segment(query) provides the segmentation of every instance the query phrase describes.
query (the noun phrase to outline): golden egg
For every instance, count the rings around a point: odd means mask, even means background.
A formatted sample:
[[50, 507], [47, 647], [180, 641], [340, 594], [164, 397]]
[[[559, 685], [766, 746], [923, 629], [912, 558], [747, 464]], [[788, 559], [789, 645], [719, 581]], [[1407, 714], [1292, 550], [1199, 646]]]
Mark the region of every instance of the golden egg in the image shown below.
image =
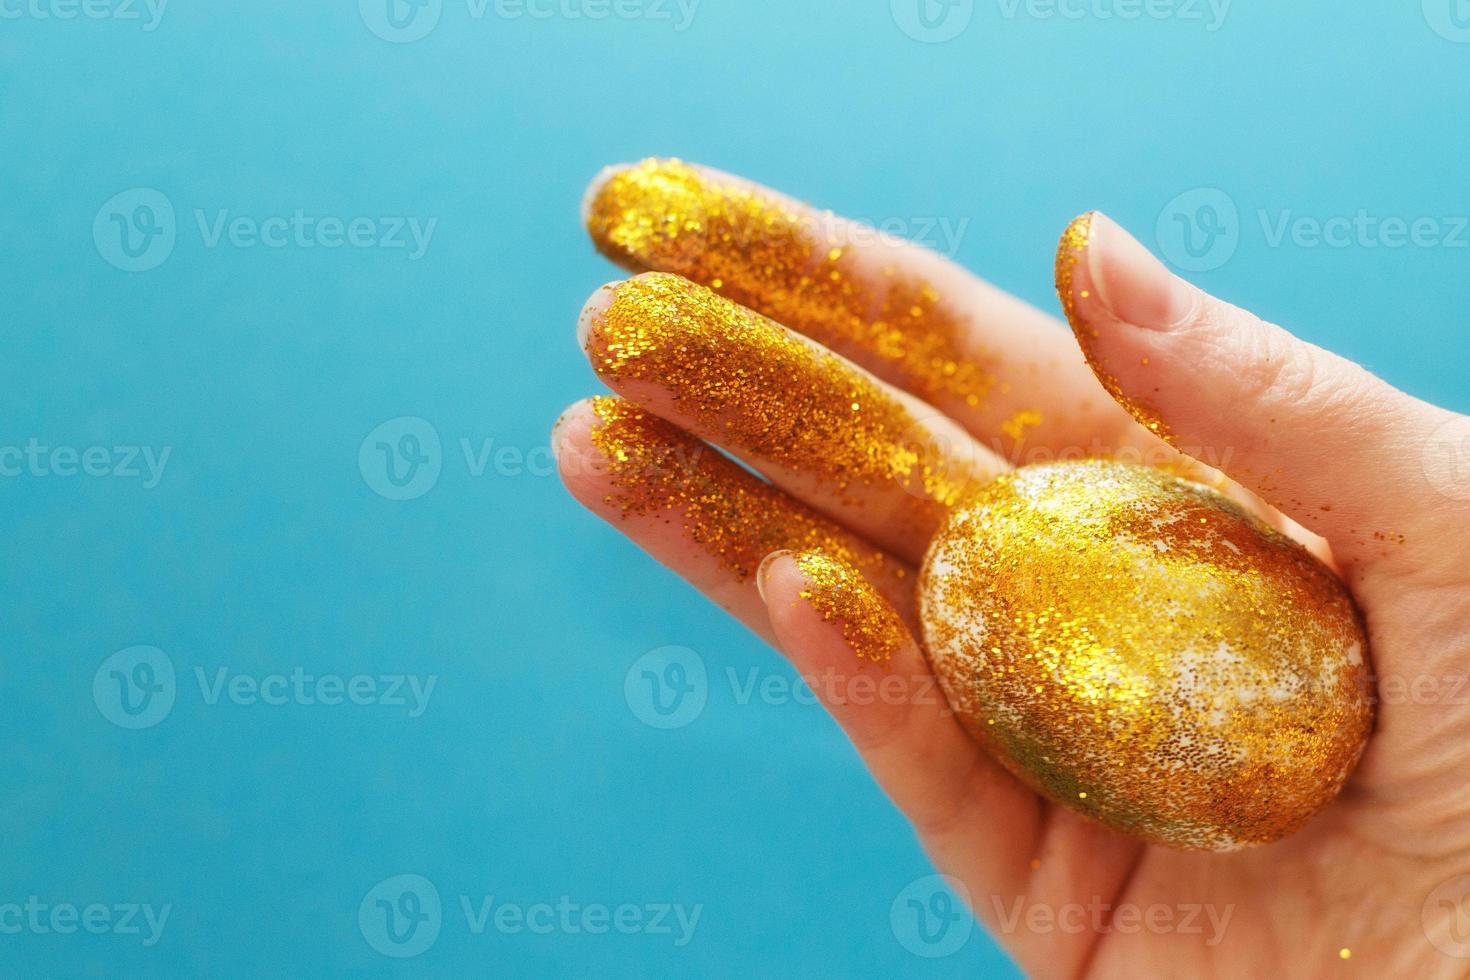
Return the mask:
[[1228, 850], [1275, 840], [1291, 833], [1336, 795], [1362, 753], [1372, 722], [1366, 635], [1353, 602], [1338, 578], [1306, 551], [1211, 489], [1152, 468], [1095, 460], [1030, 466], [995, 481], [952, 514], [928, 551], [920, 584], [921, 615], [928, 654], [950, 701], [970, 733], [1014, 774], [1046, 797], [1147, 841], [1187, 849]]

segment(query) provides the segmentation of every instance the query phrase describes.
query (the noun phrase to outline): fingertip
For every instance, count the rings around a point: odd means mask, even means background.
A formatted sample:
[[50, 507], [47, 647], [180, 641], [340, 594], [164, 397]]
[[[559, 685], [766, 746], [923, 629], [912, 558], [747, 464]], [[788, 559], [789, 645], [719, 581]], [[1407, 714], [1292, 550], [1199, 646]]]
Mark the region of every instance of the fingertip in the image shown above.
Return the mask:
[[766, 584], [766, 578], [782, 560], [788, 560], [787, 564], [794, 568], [794, 561], [788, 561], [794, 557], [791, 551], [783, 549], [768, 554], [762, 561], [756, 572], [755, 579], [757, 590], [763, 601], [770, 605]]
[[834, 663], [854, 659], [859, 663], [889, 664], [903, 650], [914, 647], [914, 636], [893, 605], [859, 569], [846, 560], [823, 552], [805, 551], [800, 553], [779, 552], [769, 556], [759, 579], [774, 631], [794, 654], [798, 650], [803, 661], [821, 656], [817, 651], [828, 650], [824, 659]]
[[605, 166], [591, 179], [583, 193], [580, 210], [581, 219], [584, 227], [591, 227], [594, 217], [599, 210], [598, 206], [603, 193], [616, 176], [629, 170], [637, 164], [627, 162], [622, 162]]
[[1092, 212], [1088, 224], [1085, 271], [1100, 306], [1120, 322], [1148, 330], [1168, 332], [1188, 323], [1199, 302], [1199, 291], [1167, 268], [1162, 261], [1125, 229], [1101, 212]]
[[561, 439], [561, 435], [568, 422], [590, 408], [591, 397], [577, 400], [566, 407], [558, 416], [551, 427], [549, 440], [553, 455], [557, 454]]
[[578, 316], [576, 327], [576, 335], [579, 348], [585, 353], [588, 349], [593, 330], [603, 319], [615, 299], [617, 290], [627, 280], [615, 280], [601, 286], [586, 300]]
[[757, 590], [766, 608], [772, 630], [780, 645], [800, 668], [818, 633], [827, 629], [803, 594], [809, 582], [800, 567], [797, 552], [782, 549], [768, 555], [759, 568], [755, 577]]
[[[700, 170], [676, 157], [649, 156], [635, 162], [620, 162], [603, 167], [591, 180], [584, 191], [580, 208], [582, 222], [598, 248], [605, 251], [611, 246], [609, 234], [631, 218], [642, 220], [646, 214], [628, 215], [629, 202], [642, 206], [638, 209], [646, 213], [648, 202], [642, 201], [637, 192], [639, 182], [684, 172], [696, 173]], [[617, 261], [625, 261], [632, 256], [609, 253]]]
[[576, 500], [595, 510], [605, 494], [606, 468], [602, 455], [595, 445], [592, 436], [594, 427], [597, 423], [595, 398], [589, 397], [575, 402], [566, 408], [553, 426], [551, 437], [551, 447], [561, 481]]

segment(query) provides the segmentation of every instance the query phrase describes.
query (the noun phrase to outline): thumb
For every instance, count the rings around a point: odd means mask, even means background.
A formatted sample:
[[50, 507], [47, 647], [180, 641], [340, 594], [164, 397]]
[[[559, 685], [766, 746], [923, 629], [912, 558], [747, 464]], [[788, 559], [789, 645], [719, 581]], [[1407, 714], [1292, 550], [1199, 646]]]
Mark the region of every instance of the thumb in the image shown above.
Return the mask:
[[1107, 390], [1142, 424], [1183, 451], [1222, 470], [1331, 543], [1338, 560], [1347, 566], [1374, 558], [1389, 558], [1410, 536], [1431, 534], [1438, 512], [1462, 508], [1434, 506], [1451, 501], [1429, 460], [1429, 448], [1444, 442], [1447, 429], [1470, 421], [1412, 398], [1354, 364], [1208, 294], [1175, 275], [1116, 223], [1094, 212], [1077, 219], [1063, 236], [1057, 259], [1057, 286], [1066, 314], [1092, 368]]

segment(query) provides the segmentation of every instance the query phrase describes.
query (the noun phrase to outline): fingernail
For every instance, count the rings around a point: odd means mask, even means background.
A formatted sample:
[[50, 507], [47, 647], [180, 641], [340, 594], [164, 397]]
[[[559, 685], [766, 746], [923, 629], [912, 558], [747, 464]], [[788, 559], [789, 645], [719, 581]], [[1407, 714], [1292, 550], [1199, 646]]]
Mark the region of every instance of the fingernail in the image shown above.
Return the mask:
[[759, 594], [763, 602], [766, 601], [765, 588], [765, 580], [770, 568], [775, 560], [793, 553], [784, 549], [772, 552], [766, 556], [758, 567], [755, 577], [755, 583]]
[[554, 455], [558, 445], [558, 436], [564, 425], [577, 409], [586, 404], [587, 400], [583, 399], [568, 406], [556, 419], [550, 431], [549, 444]]
[[1092, 218], [1087, 255], [1088, 270], [1100, 302], [1118, 320], [1147, 330], [1168, 331], [1185, 323], [1194, 310], [1198, 295], [1195, 288], [1168, 270], [1166, 266], [1123, 228], [1101, 213], [1095, 213]]
[[590, 335], [597, 322], [603, 315], [611, 304], [614, 294], [621, 281], [615, 281], [606, 284], [594, 292], [585, 303], [578, 317], [576, 328], [578, 348], [586, 352]]

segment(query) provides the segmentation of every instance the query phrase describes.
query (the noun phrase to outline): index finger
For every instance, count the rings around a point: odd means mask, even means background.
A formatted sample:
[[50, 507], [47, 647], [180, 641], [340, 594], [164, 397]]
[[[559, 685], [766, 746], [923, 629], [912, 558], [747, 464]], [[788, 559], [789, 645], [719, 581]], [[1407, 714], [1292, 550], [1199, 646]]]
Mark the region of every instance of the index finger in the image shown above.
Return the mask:
[[1101, 455], [1125, 446], [1153, 448], [1165, 460], [1174, 455], [1116, 405], [1094, 378], [1068, 331], [1055, 319], [974, 276], [937, 253], [795, 201], [732, 176], [675, 160], [650, 160], [605, 171], [594, 184], [586, 201], [586, 223], [598, 248], [627, 269], [675, 272], [816, 340], [950, 415], [1014, 464], [1026, 463], [1028, 448]]

